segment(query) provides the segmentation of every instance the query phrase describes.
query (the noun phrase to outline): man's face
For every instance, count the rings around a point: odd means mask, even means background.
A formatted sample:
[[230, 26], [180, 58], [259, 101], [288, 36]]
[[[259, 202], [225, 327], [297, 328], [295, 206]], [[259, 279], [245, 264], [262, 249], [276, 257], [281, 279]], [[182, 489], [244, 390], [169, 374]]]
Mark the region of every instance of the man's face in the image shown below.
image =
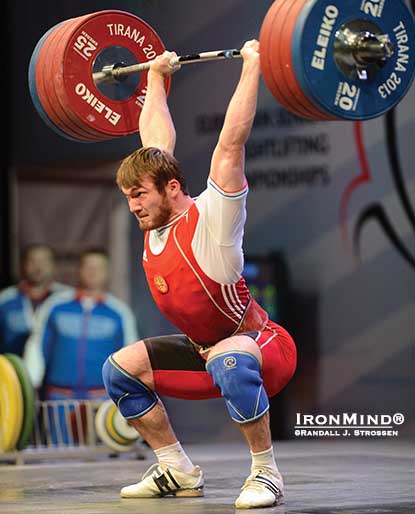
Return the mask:
[[91, 254], [86, 255], [82, 258], [79, 269], [79, 276], [80, 286], [86, 290], [103, 291], [107, 286], [109, 270], [108, 260], [105, 255], [91, 253]]
[[172, 216], [172, 209], [170, 201], [166, 193], [160, 193], [151, 179], [145, 177], [139, 186], [135, 186], [129, 189], [121, 188], [122, 192], [127, 199], [130, 211], [136, 218], [142, 231], [147, 231], [159, 228], [167, 224]]
[[47, 248], [40, 247], [31, 249], [27, 255], [22, 265], [22, 272], [23, 278], [33, 285], [46, 285], [51, 281], [52, 281], [55, 269], [54, 259], [51, 251]]

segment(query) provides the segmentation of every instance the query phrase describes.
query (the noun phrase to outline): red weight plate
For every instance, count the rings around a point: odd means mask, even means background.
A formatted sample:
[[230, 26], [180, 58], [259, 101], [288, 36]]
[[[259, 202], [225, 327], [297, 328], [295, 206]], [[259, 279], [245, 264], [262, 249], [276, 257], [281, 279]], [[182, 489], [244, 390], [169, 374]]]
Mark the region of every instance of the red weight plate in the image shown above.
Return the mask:
[[87, 132], [80, 129], [68, 117], [65, 111], [62, 110], [58, 102], [55, 92], [54, 83], [56, 78], [52, 72], [51, 66], [58, 58], [56, 51], [56, 44], [60, 39], [62, 33], [66, 27], [74, 23], [74, 19], [70, 19], [59, 25], [57, 29], [51, 33], [47, 40], [44, 47], [40, 62], [38, 63], [39, 69], [39, 82], [40, 94], [43, 100], [46, 104], [53, 122], [71, 137], [80, 141], [90, 141], [91, 137]]
[[39, 52], [36, 64], [35, 74], [36, 88], [42, 106], [52, 122], [63, 132], [76, 139], [83, 139], [78, 133], [74, 132], [64, 123], [56, 112], [54, 102], [49, 90], [48, 90], [52, 85], [45, 75], [45, 65], [49, 58], [49, 47], [53, 41], [56, 32], [58, 32], [63, 26], [71, 21], [71, 19], [58, 26], [54, 31], [52, 31], [44, 42]]
[[[63, 61], [63, 84], [72, 112], [91, 128], [102, 134], [110, 136], [122, 136], [138, 132], [138, 123], [147, 86], [147, 72], [140, 74], [138, 85], [133, 94], [124, 100], [114, 100], [104, 95], [96, 86], [93, 79], [93, 66], [96, 59], [105, 48], [121, 47], [132, 53], [138, 62], [147, 62], [164, 52], [165, 48], [160, 38], [150, 26], [142, 20], [133, 15], [122, 11], [108, 10], [92, 15], [72, 31], [72, 35], [68, 38]], [[171, 80], [170, 76], [166, 83], [166, 90], [168, 95]]]
[[[310, 119], [319, 119], [320, 116], [315, 113], [311, 104], [305, 105], [298, 97], [296, 93], [300, 94], [298, 86], [297, 88], [287, 80], [287, 69], [289, 68], [291, 60], [291, 49], [292, 21], [297, 19], [298, 12], [295, 8], [297, 0], [286, 0], [284, 5], [281, 10], [281, 15], [274, 23], [272, 31], [271, 43], [278, 57], [275, 60], [277, 65], [273, 67], [274, 77], [278, 76], [280, 80], [281, 88], [291, 110], [299, 112], [302, 117]], [[276, 36], [276, 31], [278, 31], [278, 39]]]
[[38, 90], [39, 96], [53, 123], [72, 138], [82, 141], [86, 141], [90, 139], [85, 134], [78, 130], [74, 124], [69, 123], [65, 114], [59, 111], [55, 93], [54, 92], [54, 78], [50, 73], [50, 64], [55, 58], [55, 45], [59, 35], [66, 26], [71, 24], [74, 20], [67, 20], [58, 26], [48, 37], [42, 47], [42, 53], [39, 57], [36, 67], [36, 78], [38, 86]]
[[271, 93], [282, 106], [285, 107], [285, 100], [281, 92], [278, 82], [275, 81], [273, 77], [271, 60], [272, 52], [270, 52], [270, 41], [274, 19], [279, 13], [284, 0], [275, 0], [268, 11], [263, 22], [260, 33], [260, 57], [262, 74], [266, 84]]
[[71, 130], [76, 132], [82, 141], [101, 141], [101, 134], [91, 134], [88, 126], [82, 123], [82, 121], [71, 115], [71, 108], [59, 97], [58, 91], [60, 63], [63, 58], [62, 40], [64, 41], [65, 36], [72, 27], [80, 23], [85, 16], [70, 20], [56, 35], [51, 47], [52, 52], [46, 66], [46, 75], [50, 84], [49, 90], [55, 106], [55, 110], [62, 120]]
[[50, 96], [50, 100], [53, 104], [55, 112], [63, 124], [72, 132], [77, 135], [78, 139], [82, 141], [100, 141], [102, 137], [98, 134], [94, 135], [89, 132], [89, 127], [82, 124], [82, 121], [71, 115], [70, 108], [61, 102], [57, 92], [57, 88], [59, 63], [64, 58], [60, 50], [60, 43], [63, 39], [66, 32], [73, 26], [80, 22], [80, 18], [74, 18], [67, 23], [55, 34], [53, 42], [51, 41], [47, 64], [45, 62], [45, 75], [47, 83], [47, 89]]
[[[270, 91], [279, 103], [288, 110], [293, 111], [287, 103], [286, 96], [282, 90], [279, 80], [275, 80], [273, 69], [275, 65], [275, 51], [271, 44], [272, 32], [274, 21], [281, 13], [281, 9], [285, 2], [285, 0], [275, 0], [268, 12], [264, 20], [260, 34], [260, 44], [261, 66], [264, 79]], [[294, 111], [295, 115], [302, 116], [301, 113]]]
[[263, 72], [264, 77], [271, 92], [283, 107], [300, 117], [308, 119], [312, 119], [309, 115], [299, 110], [292, 104], [287, 96], [286, 92], [282, 86], [282, 81], [275, 72], [276, 67], [279, 71], [281, 67], [277, 61], [279, 58], [279, 38], [274, 41], [273, 34], [274, 26], [276, 21], [281, 20], [281, 15], [285, 15], [283, 9], [286, 4], [287, 0], [276, 0], [268, 12], [265, 19], [261, 30], [260, 39], [260, 43]]
[[68, 37], [72, 32], [74, 28], [80, 25], [89, 16], [84, 16], [71, 20], [56, 34], [53, 43], [53, 55], [51, 55], [49, 61], [46, 65], [47, 70], [46, 74], [50, 80], [51, 88], [51, 95], [55, 100], [55, 108], [61, 119], [66, 121], [66, 123], [71, 129], [81, 136], [83, 140], [90, 141], [101, 141], [108, 138], [93, 130], [73, 113], [68, 99], [62, 86], [63, 76], [63, 68], [62, 63]]
[[278, 16], [275, 17], [271, 30], [269, 45], [270, 59], [272, 64], [271, 71], [275, 81], [279, 80], [280, 89], [286, 105], [289, 110], [306, 119], [315, 119], [315, 114], [303, 106], [292, 93], [285, 79], [284, 71], [288, 64], [286, 58], [291, 52], [290, 42], [290, 38], [285, 37], [289, 29], [291, 20], [298, 15], [293, 8], [296, 0], [283, 0]]
[[[297, 19], [305, 4], [309, 0], [291, 0], [289, 7], [288, 15], [285, 20], [285, 24], [282, 28], [282, 32], [279, 33], [280, 41], [280, 57], [279, 62], [283, 63], [282, 74], [283, 82], [288, 94], [292, 99], [293, 103], [298, 105], [301, 109], [308, 113], [313, 119], [325, 121], [334, 119], [317, 108], [313, 102], [304, 93], [297, 80], [292, 62], [292, 38], [295, 37], [295, 30]], [[274, 36], [275, 39], [275, 32], [273, 32]]]

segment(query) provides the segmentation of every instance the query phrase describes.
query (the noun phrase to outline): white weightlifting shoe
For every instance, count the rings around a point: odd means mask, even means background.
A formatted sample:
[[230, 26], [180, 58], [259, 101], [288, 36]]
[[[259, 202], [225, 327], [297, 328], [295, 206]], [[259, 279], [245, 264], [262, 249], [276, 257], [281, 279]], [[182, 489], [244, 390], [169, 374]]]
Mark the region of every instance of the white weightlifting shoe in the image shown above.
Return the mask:
[[150, 498], [171, 495], [178, 497], [196, 497], [203, 496], [204, 478], [199, 466], [196, 466], [191, 473], [185, 473], [176, 469], [163, 464], [155, 463], [144, 474], [140, 482], [129, 486], [123, 487], [120, 492], [121, 497], [126, 498]]
[[235, 502], [235, 507], [238, 509], [247, 509], [259, 507], [268, 507], [284, 503], [283, 494], [283, 479], [279, 472], [273, 472], [269, 470], [255, 469], [246, 480], [242, 488], [242, 492]]

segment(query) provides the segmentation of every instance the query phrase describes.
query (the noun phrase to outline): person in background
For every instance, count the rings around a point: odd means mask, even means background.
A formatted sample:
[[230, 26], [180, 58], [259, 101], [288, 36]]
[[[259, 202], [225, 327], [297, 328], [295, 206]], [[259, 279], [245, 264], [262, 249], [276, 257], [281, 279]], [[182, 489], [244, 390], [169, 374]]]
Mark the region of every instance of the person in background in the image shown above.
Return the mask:
[[65, 289], [64, 285], [54, 282], [55, 268], [55, 256], [51, 248], [44, 244], [34, 244], [25, 248], [21, 254], [20, 269], [21, 280], [18, 284], [8, 287], [0, 292], [0, 353], [13, 353], [22, 357], [26, 342], [32, 330], [34, 316], [40, 305], [53, 293]]
[[128, 305], [107, 292], [109, 273], [109, 258], [104, 250], [92, 247], [81, 254], [79, 262], [79, 286], [74, 290], [54, 294], [44, 303], [39, 311], [34, 331], [28, 341], [24, 357], [34, 386], [41, 389], [41, 398], [47, 400], [106, 398], [101, 369], [104, 362], [111, 353], [120, 349], [124, 346], [137, 341], [136, 319]]

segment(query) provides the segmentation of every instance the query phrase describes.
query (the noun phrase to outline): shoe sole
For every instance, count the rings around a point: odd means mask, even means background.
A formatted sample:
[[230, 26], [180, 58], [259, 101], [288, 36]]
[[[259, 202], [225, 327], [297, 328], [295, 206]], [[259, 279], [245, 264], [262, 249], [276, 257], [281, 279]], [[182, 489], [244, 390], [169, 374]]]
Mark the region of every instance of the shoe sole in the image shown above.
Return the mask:
[[244, 509], [263, 508], [275, 507], [285, 503], [284, 498], [285, 497], [280, 497], [274, 501], [274, 503], [267, 505], [254, 505], [256, 506], [250, 505], [238, 505], [236, 501], [235, 503], [235, 508], [238, 509]]
[[177, 497], [200, 497], [204, 496], [204, 493], [203, 488], [199, 488], [195, 489], [182, 489], [175, 491], [173, 491], [173, 495]]
[[176, 491], [172, 491], [166, 494], [152, 495], [128, 495], [120, 493], [121, 498], [162, 498], [170, 496], [181, 497], [200, 497], [204, 496], [204, 492], [203, 488], [197, 488], [195, 489], [181, 489]]

